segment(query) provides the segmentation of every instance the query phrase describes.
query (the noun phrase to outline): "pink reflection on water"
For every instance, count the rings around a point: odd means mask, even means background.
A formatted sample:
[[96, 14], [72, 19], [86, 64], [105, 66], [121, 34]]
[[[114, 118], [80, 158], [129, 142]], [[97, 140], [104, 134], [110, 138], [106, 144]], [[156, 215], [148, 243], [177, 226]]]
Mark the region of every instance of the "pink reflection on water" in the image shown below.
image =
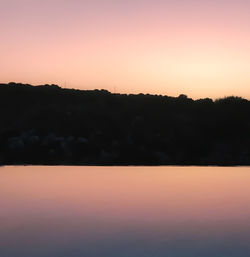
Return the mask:
[[[113, 249], [112, 242], [120, 239], [122, 243], [129, 241], [128, 245], [125, 249], [133, 249], [133, 245], [141, 244], [142, 248], [161, 249], [162, 254], [168, 249], [163, 247], [169, 242], [177, 242], [181, 239], [194, 241], [203, 238], [204, 250], [211, 240], [231, 240], [235, 236], [244, 247], [250, 236], [249, 232], [250, 210], [249, 200], [250, 192], [250, 177], [249, 168], [244, 168], [188, 167], [184, 168], [176, 167], [35, 167], [6, 167], [0, 169], [0, 239], [6, 252], [13, 248], [17, 249], [27, 256], [46, 256], [66, 247], [71, 255], [70, 247], [81, 249], [81, 254], [91, 254], [87, 250], [99, 248], [103, 250], [107, 249]], [[98, 256], [98, 251], [91, 256]], [[132, 247], [129, 240], [133, 241]]]

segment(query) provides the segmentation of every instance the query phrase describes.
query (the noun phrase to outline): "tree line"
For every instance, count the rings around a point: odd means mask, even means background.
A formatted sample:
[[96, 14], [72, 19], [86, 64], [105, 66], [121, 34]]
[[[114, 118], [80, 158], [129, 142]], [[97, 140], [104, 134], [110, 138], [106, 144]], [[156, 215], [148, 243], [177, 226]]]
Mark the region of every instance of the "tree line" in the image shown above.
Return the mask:
[[65, 89], [55, 85], [48, 85], [34, 86], [26, 84], [12, 83], [6, 84], [0, 84], [0, 164], [7, 164], [82, 165], [250, 165], [250, 102], [240, 97], [231, 96], [215, 100], [209, 98], [194, 100], [182, 94], [178, 97], [144, 94], [114, 94], [104, 90], [85, 90]]

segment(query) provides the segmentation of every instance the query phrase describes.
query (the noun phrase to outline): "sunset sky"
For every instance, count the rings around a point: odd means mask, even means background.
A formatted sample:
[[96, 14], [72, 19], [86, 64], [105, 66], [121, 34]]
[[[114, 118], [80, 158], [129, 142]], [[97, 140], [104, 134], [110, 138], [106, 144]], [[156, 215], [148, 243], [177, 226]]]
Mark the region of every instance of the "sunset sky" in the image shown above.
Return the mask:
[[63, 87], [86, 89], [102, 88], [122, 93], [141, 93], [163, 94], [175, 96], [184, 93], [193, 98], [210, 97], [215, 98], [230, 95], [238, 95], [250, 99], [250, 0], [244, 0], [147, 0], [0, 0], [0, 29], [1, 41], [0, 54], [1, 58], [0, 71], [0, 82], [7, 82], [11, 81], [34, 84], [58, 84]]

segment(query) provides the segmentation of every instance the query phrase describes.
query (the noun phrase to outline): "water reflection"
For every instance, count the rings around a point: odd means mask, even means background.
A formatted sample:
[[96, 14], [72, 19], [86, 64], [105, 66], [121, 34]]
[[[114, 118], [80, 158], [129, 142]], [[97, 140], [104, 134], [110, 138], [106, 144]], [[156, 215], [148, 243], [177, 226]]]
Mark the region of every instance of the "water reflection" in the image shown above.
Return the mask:
[[0, 257], [84, 257], [114, 257], [217, 257], [245, 257], [250, 255], [250, 172], [249, 168], [220, 168], [210, 167], [206, 168], [192, 167], [181, 168], [175, 167], [136, 167], [5, 167], [0, 169]]

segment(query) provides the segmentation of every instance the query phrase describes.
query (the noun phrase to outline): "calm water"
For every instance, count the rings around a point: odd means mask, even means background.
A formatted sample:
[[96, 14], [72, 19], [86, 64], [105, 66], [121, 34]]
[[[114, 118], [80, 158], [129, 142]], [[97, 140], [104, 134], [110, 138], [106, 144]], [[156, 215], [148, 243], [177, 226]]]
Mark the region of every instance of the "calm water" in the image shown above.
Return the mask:
[[5, 167], [0, 169], [0, 257], [7, 257], [182, 257], [243, 257], [250, 256], [250, 168], [220, 168], [210, 167], [206, 168], [196, 167], [179, 168], [175, 167], [152, 167], [148, 168], [120, 167]]

